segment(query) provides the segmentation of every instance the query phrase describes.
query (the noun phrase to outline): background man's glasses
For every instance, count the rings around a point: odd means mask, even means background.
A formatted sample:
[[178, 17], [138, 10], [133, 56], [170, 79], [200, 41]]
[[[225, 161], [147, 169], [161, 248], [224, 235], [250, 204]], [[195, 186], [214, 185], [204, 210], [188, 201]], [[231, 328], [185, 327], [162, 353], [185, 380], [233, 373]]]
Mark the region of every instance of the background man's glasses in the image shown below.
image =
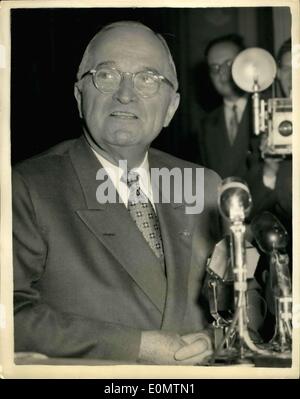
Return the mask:
[[154, 71], [150, 70], [141, 71], [136, 73], [124, 72], [118, 70], [118, 69], [108, 66], [100, 66], [95, 69], [90, 70], [81, 77], [83, 78], [88, 74], [92, 74], [93, 83], [98, 90], [103, 93], [112, 93], [116, 92], [119, 88], [121, 83], [125, 76], [131, 77], [134, 89], [143, 97], [146, 98], [154, 96], [158, 91], [162, 82], [168, 85], [174, 89], [174, 85], [166, 78], [158, 73]]
[[232, 69], [231, 68], [233, 63], [233, 59], [227, 59], [229, 60], [225, 60], [222, 64], [210, 64], [209, 67], [209, 71], [212, 75], [216, 75], [222, 73], [227, 72]]

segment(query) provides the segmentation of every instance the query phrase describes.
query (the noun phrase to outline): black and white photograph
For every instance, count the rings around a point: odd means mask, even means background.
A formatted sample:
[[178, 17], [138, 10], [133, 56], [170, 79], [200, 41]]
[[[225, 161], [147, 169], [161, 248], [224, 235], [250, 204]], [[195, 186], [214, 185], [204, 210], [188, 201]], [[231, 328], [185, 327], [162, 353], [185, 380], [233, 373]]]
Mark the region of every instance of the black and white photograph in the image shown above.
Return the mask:
[[0, 363], [3, 377], [84, 378], [95, 376], [99, 367], [112, 377], [161, 377], [165, 371], [172, 377], [180, 369], [181, 378], [209, 378], [217, 373], [233, 379], [239, 376], [299, 378], [299, 269], [299, 250], [295, 241], [300, 215], [294, 204], [299, 200], [299, 159], [294, 130], [299, 128], [299, 94], [293, 90], [299, 82], [300, 56], [299, 1], [267, 1], [260, 5], [236, 1], [212, 4], [204, 1], [170, 3], [162, 6], [155, 2], [139, 6], [125, 3], [45, 1], [3, 1], [0, 17], [0, 79], [3, 89], [0, 99], [1, 224], [0, 295]]

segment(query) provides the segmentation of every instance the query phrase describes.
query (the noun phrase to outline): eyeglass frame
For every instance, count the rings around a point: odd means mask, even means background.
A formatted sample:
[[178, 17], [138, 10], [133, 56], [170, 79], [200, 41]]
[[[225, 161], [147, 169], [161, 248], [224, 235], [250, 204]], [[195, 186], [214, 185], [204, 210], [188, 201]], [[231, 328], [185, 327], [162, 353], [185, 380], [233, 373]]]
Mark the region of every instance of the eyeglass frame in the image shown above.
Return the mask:
[[[163, 82], [167, 84], [175, 91], [175, 87], [173, 83], [168, 79], [157, 71], [151, 69], [147, 69], [133, 73], [131, 72], [125, 72], [121, 71], [115, 67], [111, 66], [106, 63], [100, 63], [94, 68], [84, 73], [79, 80], [81, 80], [88, 75], [91, 74], [92, 76], [93, 83], [96, 89], [102, 93], [105, 94], [113, 93], [117, 92], [119, 88], [121, 83], [124, 79], [124, 75], [130, 76], [131, 74], [131, 79], [133, 86], [134, 89], [144, 98], [150, 98], [156, 94], [159, 90], [161, 82]], [[95, 77], [97, 73], [101, 66], [107, 66], [107, 68], [111, 69], [119, 74], [121, 79], [119, 85], [116, 90], [106, 92], [102, 90], [97, 86]], [[135, 76], [144, 72], [148, 72], [158, 79], [159, 81], [159, 85], [157, 91], [153, 94], [149, 96], [145, 96], [143, 95], [135, 88], [134, 81]]]
[[[224, 70], [225, 66], [227, 68], [225, 69], [230, 69], [232, 66], [234, 59], [228, 59], [223, 62], [224, 63], [219, 64], [215, 63], [211, 64], [208, 65], [209, 71], [212, 75], [216, 75], [220, 74], [221, 70]], [[213, 67], [217, 68], [214, 70], [212, 70], [212, 66]]]

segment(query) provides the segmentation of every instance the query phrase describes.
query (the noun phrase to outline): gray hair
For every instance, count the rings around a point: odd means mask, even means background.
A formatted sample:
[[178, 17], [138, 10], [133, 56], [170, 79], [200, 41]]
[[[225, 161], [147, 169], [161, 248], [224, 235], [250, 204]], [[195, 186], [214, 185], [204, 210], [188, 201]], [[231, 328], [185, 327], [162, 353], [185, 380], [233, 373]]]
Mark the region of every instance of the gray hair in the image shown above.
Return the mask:
[[84, 53], [76, 76], [78, 82], [82, 77], [88, 70], [91, 60], [92, 55], [93, 47], [100, 35], [101, 35], [109, 30], [114, 29], [120, 27], [127, 27], [125, 26], [134, 27], [138, 27], [148, 31], [152, 33], [161, 43], [166, 53], [172, 76], [172, 82], [174, 85], [176, 92], [178, 88], [178, 82], [176, 69], [174, 61], [166, 41], [163, 36], [155, 32], [151, 29], [145, 25], [139, 22], [133, 21], [119, 21], [107, 25], [102, 28], [91, 40], [87, 46]]

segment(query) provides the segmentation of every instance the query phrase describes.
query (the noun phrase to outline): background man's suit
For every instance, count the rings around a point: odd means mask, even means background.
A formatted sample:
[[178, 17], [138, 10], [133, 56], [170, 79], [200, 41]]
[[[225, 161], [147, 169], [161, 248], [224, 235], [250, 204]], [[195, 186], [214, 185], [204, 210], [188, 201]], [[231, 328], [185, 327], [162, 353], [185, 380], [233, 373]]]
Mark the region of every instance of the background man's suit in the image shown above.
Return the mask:
[[238, 127], [236, 138], [232, 146], [230, 143], [225, 120], [224, 107], [223, 105], [219, 107], [203, 118], [202, 128], [200, 133], [199, 142], [199, 147], [201, 160], [201, 164], [214, 170], [223, 178], [231, 176], [238, 176], [242, 178], [246, 178], [251, 164], [255, 161], [258, 156], [258, 151], [259, 139], [253, 135], [252, 122], [251, 102], [249, 98], [241, 120]]
[[241, 120], [238, 127], [236, 138], [233, 145], [230, 144], [226, 125], [223, 105], [219, 107], [203, 118], [202, 123], [201, 135], [199, 137], [199, 142], [200, 162], [205, 166], [217, 172], [223, 178], [234, 176], [240, 177], [246, 181], [249, 186], [253, 203], [251, 217], [265, 210], [271, 210], [276, 200], [274, 191], [264, 185], [263, 180], [263, 169], [264, 163], [259, 148], [261, 137], [254, 135], [252, 119], [253, 119], [251, 98], [248, 101]]
[[[124, 204], [99, 204], [96, 199], [96, 190], [99, 184], [95, 176], [101, 165], [82, 136], [76, 140], [65, 142], [42, 154], [18, 165], [15, 169], [13, 185], [14, 234], [15, 350], [40, 352], [50, 356], [95, 357], [105, 359], [137, 359], [140, 341], [140, 330], [167, 330], [185, 333], [197, 331], [206, 327], [206, 321], [199, 298], [206, 261], [220, 235], [219, 218], [216, 201], [219, 178], [213, 171], [205, 170], [204, 194], [205, 198], [204, 211], [198, 215], [186, 215], [184, 204], [156, 204], [164, 247], [167, 278], [163, 273], [160, 264], [131, 218]], [[178, 159], [156, 150], [149, 150], [149, 168], [195, 167], [195, 165]]]

